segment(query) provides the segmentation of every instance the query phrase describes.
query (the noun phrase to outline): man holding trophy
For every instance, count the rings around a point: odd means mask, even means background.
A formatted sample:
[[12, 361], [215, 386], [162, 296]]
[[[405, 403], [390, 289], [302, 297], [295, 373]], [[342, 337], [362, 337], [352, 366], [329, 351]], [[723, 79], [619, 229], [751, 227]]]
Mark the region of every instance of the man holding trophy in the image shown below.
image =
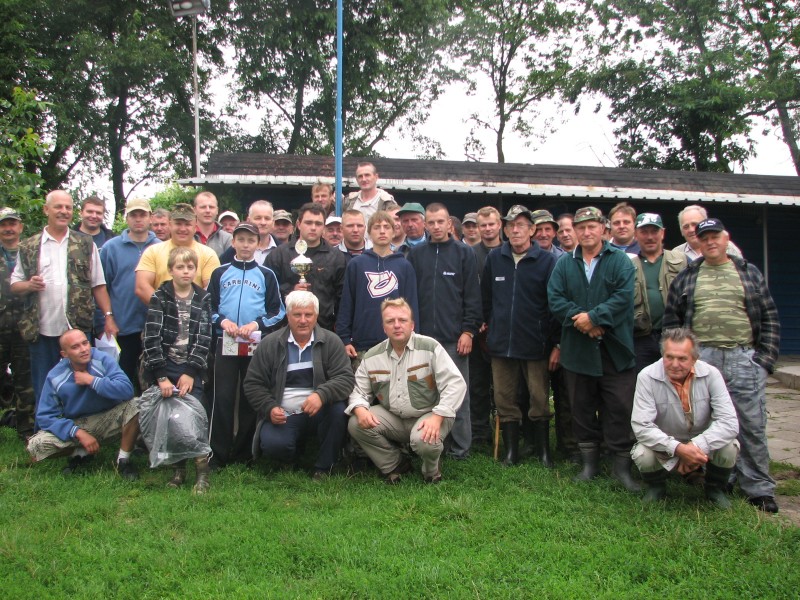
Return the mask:
[[280, 284], [281, 295], [285, 298], [291, 291], [312, 291], [319, 299], [319, 309], [318, 324], [325, 329], [333, 330], [342, 289], [346, 263], [342, 252], [326, 243], [322, 238], [325, 216], [324, 208], [319, 203], [306, 203], [300, 209], [296, 225], [299, 235], [297, 244], [284, 244], [275, 249], [266, 259], [265, 266], [274, 271]]

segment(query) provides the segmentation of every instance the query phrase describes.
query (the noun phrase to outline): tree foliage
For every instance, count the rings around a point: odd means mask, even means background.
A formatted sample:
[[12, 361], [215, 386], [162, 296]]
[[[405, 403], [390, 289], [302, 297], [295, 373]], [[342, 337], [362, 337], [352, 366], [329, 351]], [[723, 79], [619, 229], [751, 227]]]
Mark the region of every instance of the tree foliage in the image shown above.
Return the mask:
[[[254, 102], [267, 110], [262, 124], [260, 146], [268, 151], [295, 154], [332, 154], [335, 136], [336, 55], [335, 48], [336, 16], [334, 0], [236, 0], [229, 23], [230, 41], [236, 52], [235, 71], [240, 88], [240, 102]], [[444, 51], [449, 43], [449, 5], [447, 0], [354, 0], [345, 4], [344, 27], [343, 104], [344, 146], [346, 154], [372, 155], [376, 144], [385, 138], [390, 127], [401, 125], [413, 136], [416, 127], [422, 123], [430, 105], [453, 74], [445, 63]]]

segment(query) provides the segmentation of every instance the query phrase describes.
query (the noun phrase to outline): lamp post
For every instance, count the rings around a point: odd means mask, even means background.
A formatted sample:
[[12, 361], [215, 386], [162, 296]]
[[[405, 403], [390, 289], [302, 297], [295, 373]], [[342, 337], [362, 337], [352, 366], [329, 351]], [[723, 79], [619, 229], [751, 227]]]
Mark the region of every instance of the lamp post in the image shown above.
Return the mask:
[[198, 79], [197, 54], [197, 16], [206, 12], [210, 7], [210, 0], [169, 0], [169, 5], [172, 15], [176, 18], [188, 16], [192, 16], [192, 42], [193, 64], [194, 108], [195, 159], [195, 177], [199, 178], [200, 174], [200, 145], [199, 122], [199, 102]]

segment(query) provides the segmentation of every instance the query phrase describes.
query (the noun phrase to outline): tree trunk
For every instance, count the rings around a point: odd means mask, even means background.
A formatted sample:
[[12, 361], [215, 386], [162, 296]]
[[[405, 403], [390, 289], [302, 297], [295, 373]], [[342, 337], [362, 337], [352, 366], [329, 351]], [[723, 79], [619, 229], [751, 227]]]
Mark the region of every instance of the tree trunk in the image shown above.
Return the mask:
[[788, 146], [790, 154], [796, 173], [800, 176], [800, 150], [798, 146], [797, 132], [795, 129], [794, 124], [785, 102], [781, 101], [776, 102], [776, 108], [781, 126], [784, 142]]

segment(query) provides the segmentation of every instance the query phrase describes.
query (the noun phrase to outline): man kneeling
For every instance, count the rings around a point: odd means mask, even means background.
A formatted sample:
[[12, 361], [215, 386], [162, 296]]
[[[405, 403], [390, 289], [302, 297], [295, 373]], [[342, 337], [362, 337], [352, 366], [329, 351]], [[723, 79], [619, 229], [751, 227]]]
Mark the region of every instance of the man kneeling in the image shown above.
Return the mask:
[[129, 459], [139, 432], [138, 409], [132, 399], [134, 392], [131, 382], [116, 362], [110, 355], [92, 348], [85, 334], [81, 330], [71, 329], [59, 338], [62, 360], [48, 373], [36, 411], [35, 425], [38, 432], [29, 439], [27, 449], [34, 462], [57, 456], [71, 456], [62, 473], [69, 474], [75, 472], [100, 450], [100, 442], [121, 435], [122, 439], [117, 462], [118, 471], [122, 477], [133, 481], [139, 475]]
[[[444, 440], [452, 427], [456, 413], [466, 394], [466, 384], [457, 367], [442, 346], [433, 338], [415, 334], [412, 310], [403, 298], [383, 301], [381, 308], [384, 331], [389, 339], [368, 350], [356, 372], [356, 385], [350, 397], [347, 413], [352, 415], [348, 424], [348, 431], [383, 474], [387, 483], [394, 484], [412, 467], [401, 455], [400, 444], [410, 443], [412, 450], [422, 458], [422, 475], [426, 483], [439, 483], [442, 478], [439, 462]], [[371, 407], [373, 397], [380, 403]]]
[[661, 341], [662, 359], [641, 370], [637, 380], [631, 424], [638, 443], [633, 447], [631, 454], [648, 488], [643, 500], [648, 503], [660, 500], [666, 496], [665, 482], [669, 471], [676, 471], [683, 476], [706, 465], [705, 485], [706, 497], [719, 508], [730, 508], [730, 502], [725, 493], [728, 480], [739, 452], [737, 416], [722, 376], [716, 368], [698, 359], [699, 351], [697, 337], [687, 328], [664, 330]]
[[253, 442], [254, 457], [258, 457], [258, 450], [268, 457], [288, 465], [293, 465], [299, 440], [315, 429], [319, 442], [319, 451], [312, 474], [315, 480], [322, 479], [331, 471], [339, 456], [346, 429], [345, 404], [354, 384], [352, 369], [343, 344], [337, 335], [318, 326], [319, 301], [313, 293], [306, 291], [294, 291], [286, 296], [286, 315], [289, 325], [265, 337], [256, 348], [243, 384], [247, 400], [262, 420], [258, 424]]

